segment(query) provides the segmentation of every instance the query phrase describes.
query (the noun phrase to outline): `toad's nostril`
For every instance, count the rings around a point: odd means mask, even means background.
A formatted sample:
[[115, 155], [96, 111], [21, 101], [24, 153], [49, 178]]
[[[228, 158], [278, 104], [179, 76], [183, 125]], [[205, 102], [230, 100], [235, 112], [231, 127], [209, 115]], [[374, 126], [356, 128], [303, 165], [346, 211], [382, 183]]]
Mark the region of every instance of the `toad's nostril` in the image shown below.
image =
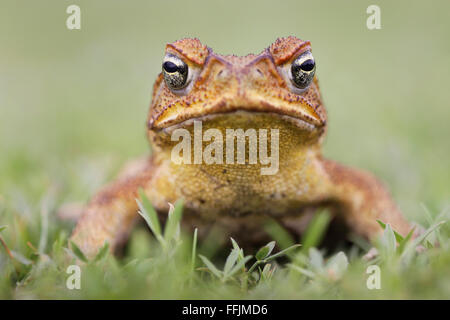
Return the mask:
[[216, 75], [216, 79], [220, 81], [225, 80], [230, 76], [230, 72], [226, 69], [222, 69], [218, 71]]

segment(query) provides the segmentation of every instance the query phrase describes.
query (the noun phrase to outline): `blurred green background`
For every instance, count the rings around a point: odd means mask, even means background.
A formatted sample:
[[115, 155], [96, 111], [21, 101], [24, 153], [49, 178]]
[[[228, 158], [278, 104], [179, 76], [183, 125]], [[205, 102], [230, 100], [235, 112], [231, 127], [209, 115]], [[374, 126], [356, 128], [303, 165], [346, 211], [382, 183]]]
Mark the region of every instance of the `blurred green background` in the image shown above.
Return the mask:
[[[33, 1], [1, 0], [0, 8], [0, 225], [8, 224], [15, 213], [26, 217], [25, 221], [38, 221], [30, 217], [39, 214], [42, 199], [52, 193], [55, 209], [61, 202], [84, 201], [101, 185], [114, 176], [118, 168], [128, 159], [149, 152], [145, 135], [145, 122], [153, 81], [160, 70], [165, 44], [184, 37], [196, 37], [219, 53], [241, 55], [260, 52], [278, 37], [292, 35], [311, 41], [322, 93], [329, 115], [329, 129], [324, 148], [325, 155], [346, 164], [368, 169], [388, 184], [401, 208], [410, 219], [424, 223], [424, 204], [433, 215], [443, 211], [450, 205], [450, 108], [449, 104], [450, 68], [450, 1], [440, 1], [163, 1], [75, 0]], [[381, 6], [382, 30], [368, 30], [366, 26], [366, 9], [371, 3]], [[75, 3], [81, 7], [81, 30], [67, 30], [66, 25], [66, 7]], [[12, 229], [5, 231], [12, 247], [25, 250]]]

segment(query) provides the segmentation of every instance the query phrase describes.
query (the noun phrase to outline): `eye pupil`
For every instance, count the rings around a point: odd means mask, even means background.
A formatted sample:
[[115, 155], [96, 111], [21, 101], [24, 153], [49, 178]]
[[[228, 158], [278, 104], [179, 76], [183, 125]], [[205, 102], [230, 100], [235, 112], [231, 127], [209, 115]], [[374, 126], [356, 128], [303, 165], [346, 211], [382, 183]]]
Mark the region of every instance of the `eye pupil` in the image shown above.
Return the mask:
[[162, 65], [162, 71], [166, 84], [170, 89], [175, 90], [179, 90], [183, 88], [187, 85], [189, 71], [188, 73], [188, 65], [178, 57], [170, 55], [167, 55]]
[[310, 59], [306, 61], [301, 64], [300, 68], [305, 71], [312, 71], [314, 68], [315, 64], [313, 60]]
[[163, 67], [166, 72], [171, 73], [177, 72], [179, 69], [179, 67], [174, 63], [170, 61], [167, 61], [163, 63]]
[[298, 88], [302, 89], [306, 89], [310, 84], [313, 80], [315, 72], [315, 62], [310, 52], [306, 52], [301, 55], [292, 63], [291, 68], [292, 81], [294, 85]]

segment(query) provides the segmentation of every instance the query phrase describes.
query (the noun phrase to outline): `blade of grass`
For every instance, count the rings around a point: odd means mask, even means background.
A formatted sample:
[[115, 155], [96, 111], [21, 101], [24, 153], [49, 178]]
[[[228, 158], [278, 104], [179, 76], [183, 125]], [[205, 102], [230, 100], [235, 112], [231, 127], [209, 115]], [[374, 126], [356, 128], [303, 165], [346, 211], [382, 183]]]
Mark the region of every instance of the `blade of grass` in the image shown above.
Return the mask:
[[70, 241], [72, 251], [78, 259], [86, 263], [88, 262], [88, 260], [80, 248], [72, 241]]
[[276, 241], [281, 249], [284, 249], [293, 245], [295, 242], [291, 235], [276, 221], [272, 219], [271, 218], [268, 223], [264, 225], [264, 228], [267, 233]]
[[[244, 259], [244, 253], [242, 248], [240, 248], [236, 241], [231, 237], [230, 238], [230, 239], [232, 243], [233, 248], [239, 252], [237, 261], [239, 262], [240, 261]], [[245, 271], [245, 269], [242, 270]]]
[[[398, 243], [402, 242], [404, 238], [398, 233], [394, 230], [393, 230], [396, 240]], [[384, 231], [386, 227], [386, 224], [383, 222], [379, 220], [376, 220], [381, 227], [382, 227]]]
[[284, 255], [285, 255], [289, 254], [287, 253], [294, 249], [301, 246], [300, 244], [296, 244], [296, 245], [291, 246], [281, 251], [262, 260], [257, 260], [252, 266], [249, 270], [248, 273], [250, 273], [254, 271], [254, 270], [258, 265], [267, 263], [275, 259]]
[[157, 214], [155, 210], [148, 199], [145, 195], [142, 189], [139, 189], [139, 193], [141, 200], [136, 199], [138, 206], [140, 210], [138, 212], [146, 222], [155, 236], [161, 244], [165, 244], [164, 238], [162, 236], [161, 232], [161, 228]]
[[275, 254], [270, 256], [265, 259], [263, 259], [267, 262], [269, 262], [275, 259], [284, 255], [287, 255], [288, 252], [292, 250], [301, 246], [303, 246], [300, 244], [295, 244]]
[[40, 238], [38, 248], [38, 252], [42, 255], [45, 251], [47, 246], [48, 230], [48, 214], [49, 216], [48, 203], [49, 199], [48, 198], [44, 198], [41, 208], [41, 227]]
[[309, 225], [302, 239], [302, 251], [307, 252], [310, 247], [314, 247], [318, 245], [322, 239], [331, 219], [330, 214], [326, 211], [322, 211], [317, 213], [312, 220]]
[[215, 266], [209, 259], [202, 255], [199, 255], [200, 258], [210, 271], [219, 278], [222, 278], [223, 274], [224, 273], [215, 267]]
[[195, 269], [196, 256], [197, 244], [198, 230], [199, 229], [195, 228], [193, 238], [192, 250], [191, 263], [191, 273], [193, 273]]
[[407, 256], [407, 255], [412, 253], [415, 248], [423, 242], [426, 238], [429, 235], [435, 230], [445, 223], [445, 221], [440, 221], [429, 228], [421, 235], [416, 238], [410, 245], [405, 248], [405, 250], [402, 255], [402, 258]]
[[293, 264], [288, 264], [287, 266], [293, 270], [294, 270], [310, 278], [315, 278], [316, 276], [316, 274], [311, 271], [308, 270]]
[[101, 249], [99, 251], [93, 261], [96, 262], [100, 261], [101, 260], [108, 254], [109, 250], [109, 244], [110, 243], [106, 242], [105, 243]]
[[224, 269], [223, 273], [224, 272], [225, 277], [227, 276], [233, 266], [236, 262], [238, 258], [239, 252], [240, 251], [234, 248], [233, 248], [227, 258], [225, 264]]
[[388, 257], [389, 257], [393, 256], [396, 251], [396, 238], [394, 233], [390, 225], [391, 224], [386, 224], [383, 235], [381, 239], [381, 241], [383, 252], [385, 252]]
[[241, 260], [231, 269], [229, 273], [224, 276], [223, 281], [225, 281], [229, 278], [233, 276], [237, 271], [242, 268], [243, 269], [245, 268], [245, 264], [253, 257], [250, 255], [245, 257]]
[[412, 236], [414, 232], [415, 228], [416, 227], [413, 227], [404, 239], [399, 243], [399, 247], [398, 249], [401, 254], [405, 248], [407, 243], [408, 243]]
[[182, 214], [183, 202], [184, 201], [180, 200], [175, 203], [175, 207], [171, 204], [169, 203], [170, 208], [168, 217], [164, 232], [164, 238], [166, 242], [172, 239], [176, 233], [177, 227], [179, 224], [181, 220]]

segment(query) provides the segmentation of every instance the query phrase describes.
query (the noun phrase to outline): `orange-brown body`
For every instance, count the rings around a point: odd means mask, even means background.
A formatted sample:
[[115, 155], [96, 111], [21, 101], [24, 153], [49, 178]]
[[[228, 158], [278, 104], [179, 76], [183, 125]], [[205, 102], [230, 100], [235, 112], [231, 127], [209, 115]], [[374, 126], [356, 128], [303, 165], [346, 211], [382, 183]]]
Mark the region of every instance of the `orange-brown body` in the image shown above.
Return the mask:
[[[151, 156], [131, 163], [117, 179], [98, 193], [89, 203], [73, 234], [72, 238], [86, 254], [93, 255], [107, 240], [113, 248], [128, 235], [137, 216], [137, 190], [141, 187], [159, 212], [167, 212], [169, 204], [183, 197], [185, 205], [183, 222], [204, 232], [215, 223], [241, 241], [257, 241], [264, 238], [263, 223], [269, 218], [274, 218], [294, 232], [301, 233], [304, 227], [304, 217], [319, 207], [329, 207], [335, 219], [344, 223], [350, 230], [371, 240], [382, 231], [376, 219], [389, 223], [401, 234], [406, 234], [410, 228], [385, 189], [371, 174], [346, 167], [322, 158], [320, 146], [326, 131], [327, 120], [316, 76], [302, 92], [289, 79], [291, 63], [302, 54], [311, 50], [309, 42], [293, 37], [279, 39], [261, 54], [242, 57], [218, 55], [195, 39], [184, 39], [166, 46], [166, 54], [182, 61], [189, 69], [190, 82], [179, 90], [171, 89], [161, 73], [155, 81], [148, 119], [148, 135], [153, 151]], [[177, 142], [171, 140], [171, 133], [178, 128], [187, 129], [194, 140], [193, 120], [202, 121], [203, 132], [209, 129], [218, 129], [225, 137], [227, 129], [279, 129], [279, 168], [275, 174], [261, 175], [261, 163], [220, 163], [178, 164], [172, 160], [172, 151]], [[212, 142], [203, 142], [204, 148]]]

